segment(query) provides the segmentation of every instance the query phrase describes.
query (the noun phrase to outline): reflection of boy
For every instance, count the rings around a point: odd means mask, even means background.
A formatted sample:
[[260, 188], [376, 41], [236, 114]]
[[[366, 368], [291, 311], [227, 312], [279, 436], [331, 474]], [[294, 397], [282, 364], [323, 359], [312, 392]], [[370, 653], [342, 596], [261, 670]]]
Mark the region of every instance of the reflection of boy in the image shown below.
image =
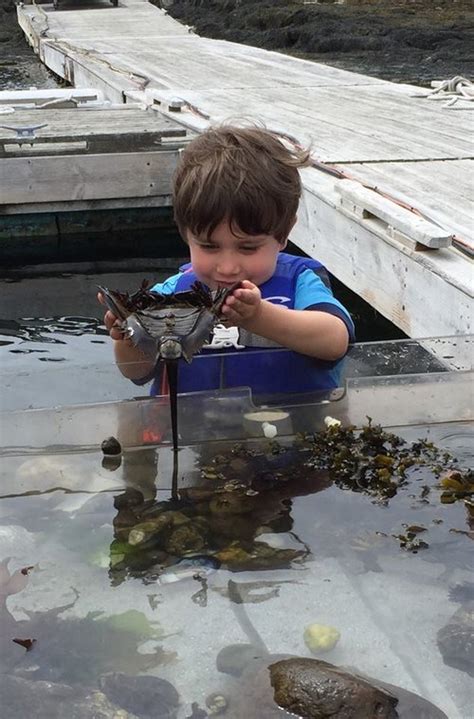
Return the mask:
[[[294, 223], [302, 188], [298, 169], [307, 163], [307, 153], [288, 150], [273, 133], [256, 127], [223, 126], [210, 129], [191, 142], [183, 152], [175, 175], [173, 197], [175, 218], [182, 237], [189, 246], [191, 262], [178, 273], [152, 288], [165, 294], [185, 290], [197, 279], [213, 290], [240, 282], [240, 286], [228, 296], [222, 309], [225, 325], [239, 328], [239, 334], [218, 351], [227, 355], [223, 366], [219, 355], [208, 356], [180, 369], [180, 391], [216, 388], [222, 383], [224, 366], [224, 384], [228, 386], [247, 385], [260, 392], [329, 388], [337, 385], [340, 364], [354, 333], [353, 324], [347, 311], [332, 295], [325, 269], [317, 261], [283, 253]], [[116, 318], [108, 311], [104, 320], [114, 341], [116, 361], [123, 374], [141, 385], [153, 377], [154, 366], [114, 327]], [[292, 352], [255, 353], [256, 348], [285, 347]], [[151, 393], [160, 392], [156, 381]], [[237, 346], [246, 345], [244, 350], [234, 349], [238, 337]], [[229, 355], [237, 351], [239, 356]]]

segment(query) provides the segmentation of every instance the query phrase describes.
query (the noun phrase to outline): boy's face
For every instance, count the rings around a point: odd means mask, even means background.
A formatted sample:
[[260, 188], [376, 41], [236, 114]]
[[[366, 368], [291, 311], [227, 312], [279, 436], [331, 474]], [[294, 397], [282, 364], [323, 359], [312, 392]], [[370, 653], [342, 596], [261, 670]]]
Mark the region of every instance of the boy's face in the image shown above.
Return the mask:
[[238, 231], [238, 235], [233, 234], [227, 221], [223, 221], [217, 226], [209, 239], [196, 237], [187, 230], [187, 240], [190, 250], [191, 262], [198, 279], [212, 289], [230, 286], [239, 281], [248, 280], [257, 285], [261, 285], [271, 277], [274, 273], [279, 252], [286, 247], [286, 242], [281, 244], [271, 235], [247, 235]]

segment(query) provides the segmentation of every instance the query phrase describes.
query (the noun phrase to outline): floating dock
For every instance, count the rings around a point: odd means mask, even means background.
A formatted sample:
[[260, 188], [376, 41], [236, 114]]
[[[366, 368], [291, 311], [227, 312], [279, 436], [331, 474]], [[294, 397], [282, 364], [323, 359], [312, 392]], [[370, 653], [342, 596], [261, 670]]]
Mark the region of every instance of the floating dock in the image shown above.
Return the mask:
[[[139, 104], [148, 108], [148, 118], [154, 111], [195, 133], [212, 123], [250, 117], [283, 134], [290, 143], [311, 147], [315, 166], [303, 170], [304, 194], [296, 226], [291, 238], [301, 249], [322, 261], [331, 272], [410, 336], [469, 334], [473, 313], [472, 219], [473, 104], [462, 98], [452, 107], [428, 97], [428, 91], [414, 86], [399, 85], [280, 54], [233, 43], [203, 38], [144, 0], [121, 0], [117, 8], [104, 1], [82, 6], [19, 5], [18, 21], [41, 60], [57, 75], [77, 88], [94, 87], [112, 104]], [[107, 122], [110, 132], [114, 128], [114, 115]]]

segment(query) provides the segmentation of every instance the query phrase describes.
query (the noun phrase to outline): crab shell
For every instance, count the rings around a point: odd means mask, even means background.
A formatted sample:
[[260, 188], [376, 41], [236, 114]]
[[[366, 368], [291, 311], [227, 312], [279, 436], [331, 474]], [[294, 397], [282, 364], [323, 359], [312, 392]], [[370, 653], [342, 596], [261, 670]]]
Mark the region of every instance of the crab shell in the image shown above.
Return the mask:
[[169, 361], [184, 358], [189, 364], [195, 354], [200, 351], [219, 319], [220, 312], [225, 299], [238, 285], [211, 293], [201, 283], [195, 282], [191, 290], [168, 295], [153, 292], [153, 303], [148, 308], [131, 312], [124, 307], [118, 293], [99, 286], [99, 290], [103, 295], [108, 309], [121, 320], [121, 328], [126, 338], [130, 338], [135, 346], [156, 362], [160, 360]]

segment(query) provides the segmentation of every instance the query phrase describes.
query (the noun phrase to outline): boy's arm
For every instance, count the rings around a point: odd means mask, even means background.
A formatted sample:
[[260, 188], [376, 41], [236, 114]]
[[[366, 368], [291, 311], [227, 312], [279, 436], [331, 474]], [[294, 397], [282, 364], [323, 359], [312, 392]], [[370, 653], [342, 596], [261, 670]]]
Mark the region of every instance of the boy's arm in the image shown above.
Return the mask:
[[[127, 378], [133, 380], [139, 380], [145, 377], [151, 373], [154, 366], [152, 362], [146, 358], [140, 350], [134, 346], [130, 339], [124, 339], [121, 331], [116, 325], [118, 318], [111, 312], [108, 309], [104, 316], [104, 323], [113, 341], [115, 361], [121, 373]], [[102, 296], [99, 292], [98, 297], [100, 303], [105, 304]]]
[[342, 319], [330, 313], [314, 310], [292, 310], [261, 299], [260, 290], [252, 283], [244, 281], [241, 289], [236, 290], [232, 296], [228, 297], [222, 311], [229, 323], [238, 325], [249, 331], [274, 341], [294, 351], [323, 360], [338, 360], [346, 353], [349, 341], [348, 329]]
[[114, 354], [116, 363], [122, 375], [131, 380], [140, 380], [150, 375], [154, 368], [154, 363], [148, 360], [138, 348], [133, 345], [129, 339], [114, 339]]

